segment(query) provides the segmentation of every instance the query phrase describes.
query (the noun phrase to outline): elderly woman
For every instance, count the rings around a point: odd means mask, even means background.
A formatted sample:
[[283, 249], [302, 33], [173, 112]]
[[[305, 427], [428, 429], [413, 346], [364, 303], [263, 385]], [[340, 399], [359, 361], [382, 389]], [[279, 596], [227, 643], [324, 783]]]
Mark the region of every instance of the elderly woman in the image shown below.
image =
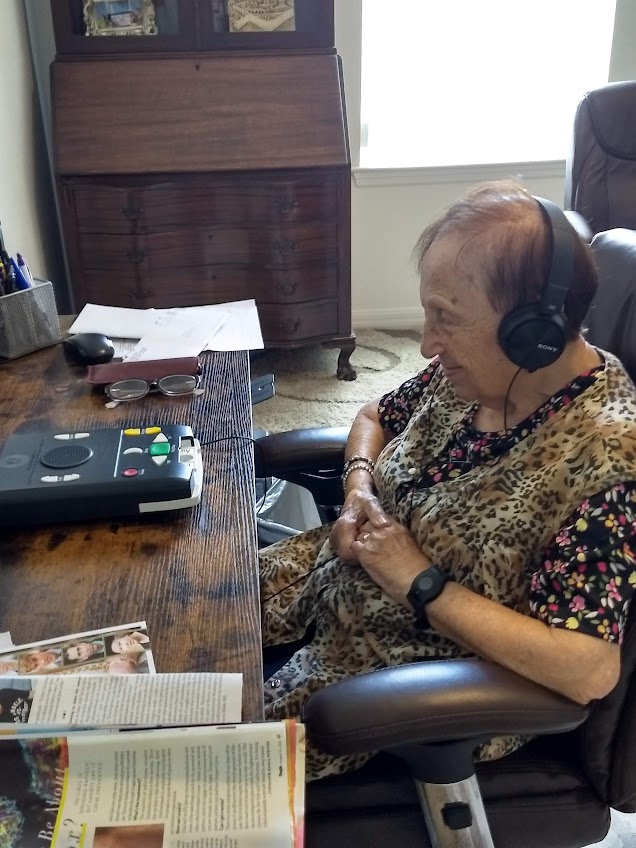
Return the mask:
[[[544, 367], [523, 367], [523, 345], [510, 344], [511, 309], [541, 302], [552, 263], [554, 231], [542, 205], [513, 183], [482, 186], [451, 207], [422, 234], [417, 246], [424, 320], [421, 348], [430, 365], [393, 392], [364, 406], [353, 423], [346, 450], [345, 502], [338, 522], [270, 547], [261, 554], [264, 645], [307, 640], [264, 687], [267, 717], [298, 716], [311, 692], [346, 677], [418, 660], [475, 656], [501, 664], [582, 704], [606, 695], [618, 681], [622, 632], [636, 577], [636, 390], [618, 359], [589, 345], [581, 334], [582, 322], [598, 284], [588, 248], [572, 231], [564, 234], [574, 254], [565, 264], [564, 340], [560, 354], [549, 337], [537, 349], [549, 348]], [[309, 780], [358, 767], [365, 757], [334, 758], [310, 748], [307, 761]], [[521, 737], [500, 737], [479, 748], [480, 759], [494, 759], [510, 752], [525, 742]]]

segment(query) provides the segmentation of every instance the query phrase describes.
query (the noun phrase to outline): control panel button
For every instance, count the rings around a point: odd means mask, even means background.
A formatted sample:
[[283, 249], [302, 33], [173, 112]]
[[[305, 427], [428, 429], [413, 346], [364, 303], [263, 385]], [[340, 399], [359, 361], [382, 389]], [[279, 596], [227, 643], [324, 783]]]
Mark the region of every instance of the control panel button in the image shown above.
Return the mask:
[[57, 476], [43, 476], [40, 481], [47, 483], [58, 482], [59, 479], [62, 479]]
[[143, 454], [143, 449], [139, 447], [132, 447], [125, 449], [123, 452], [124, 455], [135, 454]]
[[166, 443], [168, 442], [168, 438], [164, 434], [160, 432], [155, 438], [152, 443]]
[[140, 428], [128, 428], [123, 430], [123, 432], [125, 436], [137, 436], [141, 435], [141, 431]]
[[67, 433], [63, 434], [56, 434], [53, 439], [60, 440], [68, 440], [71, 438], [71, 434]]
[[78, 474], [67, 474], [69, 475], [64, 475], [62, 479], [66, 482], [73, 481], [80, 479], [80, 475]]
[[147, 435], [153, 435], [161, 433], [161, 428], [156, 426], [152, 426], [152, 427], [145, 428], [144, 433]]
[[167, 461], [167, 456], [163, 455], [158, 455], [160, 456], [152, 456], [152, 461], [157, 465], [161, 465]]
[[81, 432], [79, 433], [75, 433], [74, 436], [75, 439], [82, 439], [87, 438], [91, 435], [87, 432]]
[[127, 468], [123, 470], [122, 475], [126, 477], [133, 477], [139, 474], [139, 470], [135, 468], [130, 467], [132, 468]]
[[163, 443], [157, 444], [153, 442], [149, 448], [149, 452], [152, 457], [166, 455], [170, 453], [170, 447], [169, 443]]

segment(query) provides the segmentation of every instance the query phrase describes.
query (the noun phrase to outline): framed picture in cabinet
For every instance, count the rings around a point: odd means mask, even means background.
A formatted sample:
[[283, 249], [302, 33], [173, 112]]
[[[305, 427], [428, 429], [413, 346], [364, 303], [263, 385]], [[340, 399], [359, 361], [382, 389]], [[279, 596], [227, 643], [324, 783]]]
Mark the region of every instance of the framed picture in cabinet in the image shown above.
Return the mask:
[[156, 14], [153, 0], [83, 0], [83, 11], [86, 34], [90, 36], [118, 35], [139, 36], [157, 35]]
[[234, 32], [262, 32], [295, 31], [295, 0], [227, 0], [229, 24], [229, 31]]

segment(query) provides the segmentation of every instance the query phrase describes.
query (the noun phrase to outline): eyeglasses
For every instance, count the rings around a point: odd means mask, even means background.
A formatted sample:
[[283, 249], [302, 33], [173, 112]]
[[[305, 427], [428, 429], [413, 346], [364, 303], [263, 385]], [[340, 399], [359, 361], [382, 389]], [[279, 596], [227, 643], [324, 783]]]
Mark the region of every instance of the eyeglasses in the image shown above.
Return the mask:
[[169, 396], [178, 396], [191, 394], [195, 392], [199, 384], [199, 377], [188, 375], [174, 375], [164, 377], [156, 381], [148, 381], [144, 379], [131, 379], [115, 382], [105, 387], [105, 391], [113, 401], [131, 401], [140, 399], [152, 392], [159, 392]]

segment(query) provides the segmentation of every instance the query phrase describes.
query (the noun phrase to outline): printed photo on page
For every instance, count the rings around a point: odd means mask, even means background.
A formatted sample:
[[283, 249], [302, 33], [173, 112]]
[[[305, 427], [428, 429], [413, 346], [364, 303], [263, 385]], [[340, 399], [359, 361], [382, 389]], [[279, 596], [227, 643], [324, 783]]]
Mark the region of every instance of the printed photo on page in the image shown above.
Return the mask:
[[15, 646], [0, 653], [0, 675], [15, 675], [20, 676], [62, 674], [155, 674], [155, 667], [145, 621], [131, 624], [74, 634], [53, 639]]

